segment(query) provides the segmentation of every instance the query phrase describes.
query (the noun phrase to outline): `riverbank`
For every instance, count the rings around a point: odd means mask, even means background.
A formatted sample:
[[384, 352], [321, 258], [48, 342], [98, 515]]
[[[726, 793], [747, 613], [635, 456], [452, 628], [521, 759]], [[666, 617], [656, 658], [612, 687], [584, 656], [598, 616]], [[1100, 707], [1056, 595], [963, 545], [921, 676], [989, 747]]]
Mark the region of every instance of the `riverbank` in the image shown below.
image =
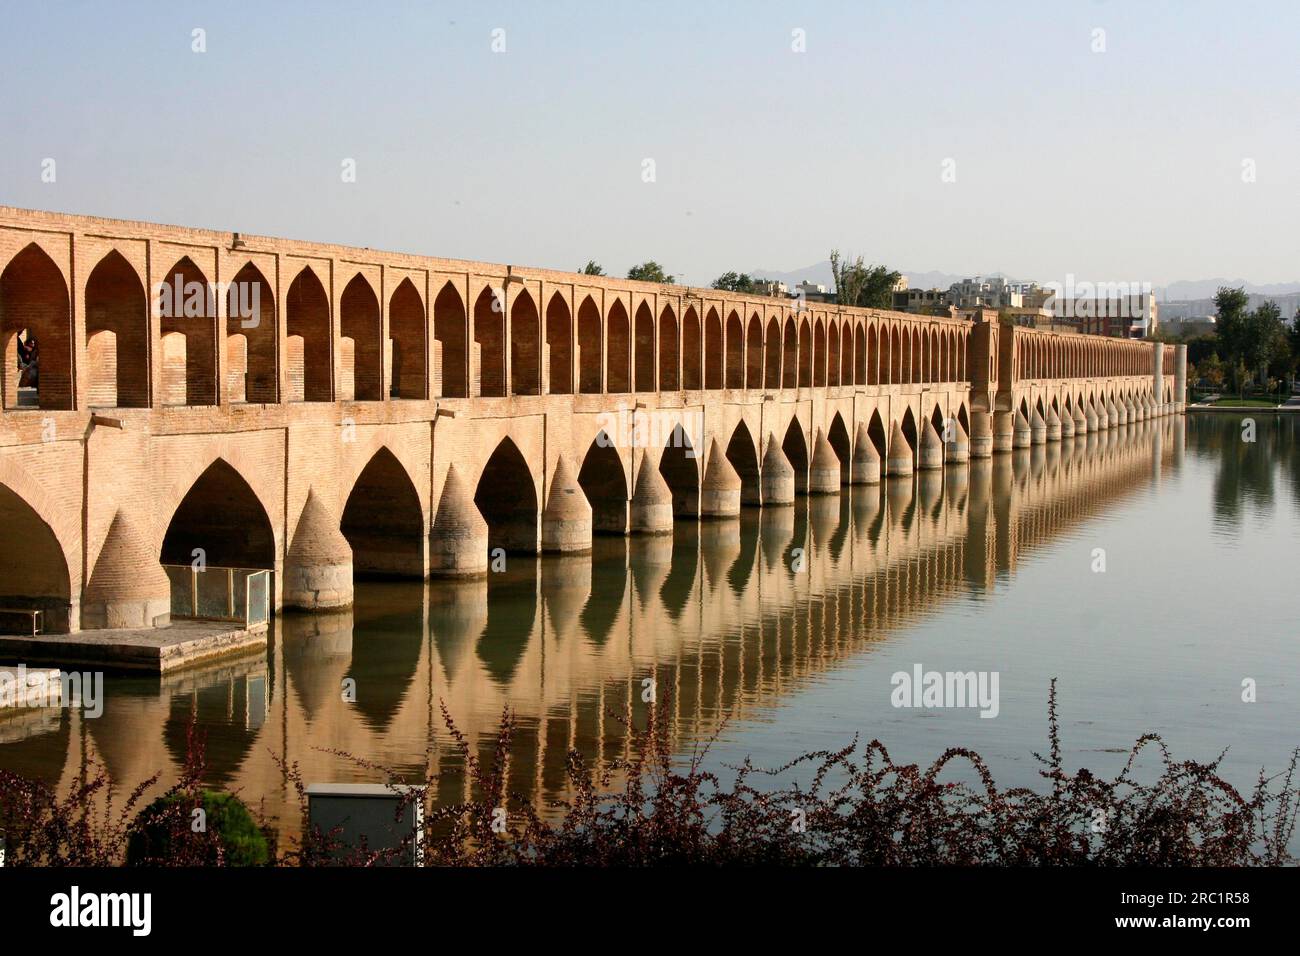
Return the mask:
[[162, 674], [222, 657], [265, 650], [269, 626], [262, 624], [242, 628], [227, 622], [182, 620], [160, 628], [128, 629], [92, 629], [70, 634], [0, 635], [0, 659], [60, 666], [88, 667], [102, 670]]

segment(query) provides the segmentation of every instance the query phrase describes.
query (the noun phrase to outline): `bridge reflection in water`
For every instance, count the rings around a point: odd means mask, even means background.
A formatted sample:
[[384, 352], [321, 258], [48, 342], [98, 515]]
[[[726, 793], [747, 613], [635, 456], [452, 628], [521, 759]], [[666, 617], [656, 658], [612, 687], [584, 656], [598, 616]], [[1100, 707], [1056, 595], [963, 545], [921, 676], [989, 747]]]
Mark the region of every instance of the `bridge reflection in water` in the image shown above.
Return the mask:
[[97, 751], [122, 791], [161, 769], [172, 780], [183, 760], [191, 712], [206, 732], [210, 783], [236, 790], [290, 833], [297, 828], [295, 797], [277, 759], [300, 764], [306, 781], [374, 780], [377, 774], [329, 751], [342, 751], [414, 776], [440, 772], [443, 801], [468, 796], [469, 784], [439, 712], [440, 700], [486, 760], [504, 708], [516, 711], [519, 727], [510, 752], [510, 788], [544, 799], [565, 795], [565, 752], [576, 747], [599, 765], [630, 752], [623, 722], [645, 726], [647, 677], [670, 714], [673, 746], [685, 752], [724, 724], [761, 716], [782, 698], [960, 595], [986, 592], [1035, 550], [1149, 486], [1182, 462], [1185, 420], [1173, 415], [869, 486], [854, 486], [838, 496], [800, 497], [793, 507], [744, 510], [740, 522], [682, 522], [673, 536], [597, 538], [592, 555], [512, 558], [506, 570], [480, 581], [376, 583], [358, 586], [355, 608], [341, 614], [280, 616], [268, 654], [158, 678], [108, 678], [104, 715], [90, 721], [71, 711], [26, 730], [0, 728], [0, 765], [71, 785], [84, 752]]

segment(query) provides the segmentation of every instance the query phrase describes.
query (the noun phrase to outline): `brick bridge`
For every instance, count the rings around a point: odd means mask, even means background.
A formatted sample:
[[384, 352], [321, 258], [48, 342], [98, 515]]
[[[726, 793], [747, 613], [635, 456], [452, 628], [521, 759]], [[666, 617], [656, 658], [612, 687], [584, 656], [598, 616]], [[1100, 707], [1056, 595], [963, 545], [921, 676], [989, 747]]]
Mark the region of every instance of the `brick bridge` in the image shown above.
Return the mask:
[[[742, 505], [783, 506], [800, 494], [833, 494], [849, 483], [868, 483], [1182, 411], [1186, 359], [1182, 347], [1001, 326], [991, 311], [970, 321], [823, 305], [534, 269], [0, 207], [0, 383], [0, 607], [41, 607], [52, 631], [165, 623], [171, 588], [162, 564], [189, 565], [199, 553], [209, 566], [272, 569], [275, 607], [323, 608], [350, 604], [353, 576], [480, 576], [495, 552], [589, 551], [593, 533], [669, 533], [676, 521], [737, 516]], [[36, 385], [17, 373], [20, 333], [40, 346]]]

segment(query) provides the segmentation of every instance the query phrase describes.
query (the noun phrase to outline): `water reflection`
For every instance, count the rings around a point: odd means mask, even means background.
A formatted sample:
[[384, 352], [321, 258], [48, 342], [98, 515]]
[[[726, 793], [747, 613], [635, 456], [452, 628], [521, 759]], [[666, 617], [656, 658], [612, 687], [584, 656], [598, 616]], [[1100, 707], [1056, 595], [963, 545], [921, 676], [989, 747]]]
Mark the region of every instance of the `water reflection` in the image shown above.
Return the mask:
[[[671, 710], [671, 734], [682, 753], [714, 734], [722, 723], [758, 719], [815, 677], [869, 652], [895, 630], [944, 608], [955, 595], [984, 600], [1037, 549], [1176, 469], [1183, 442], [1183, 420], [1166, 418], [864, 487], [846, 488], [840, 496], [801, 498], [794, 506], [745, 510], [740, 520], [680, 524], [672, 537], [598, 537], [591, 556], [510, 560], [506, 570], [482, 582], [359, 583], [354, 609], [337, 615], [289, 615], [275, 621], [271, 653], [195, 669], [159, 680], [109, 678], [106, 713], [96, 721], [69, 714], [0, 744], [0, 765], [69, 783], [82, 750], [93, 743], [116, 780], [128, 787], [161, 769], [173, 777], [185, 758], [186, 728], [193, 713], [206, 733], [211, 782], [237, 790], [292, 832], [298, 818], [280, 761], [299, 763], [307, 782], [373, 780], [377, 775], [330, 751], [351, 753], [411, 775], [441, 772], [440, 797], [464, 797], [468, 783], [440, 712], [440, 701], [483, 756], [489, 755], [503, 709], [514, 708], [520, 722], [508, 768], [510, 788], [546, 799], [563, 796], [565, 753], [574, 746], [599, 763], [627, 755], [626, 722], [644, 724], [648, 678]], [[1196, 455], [1221, 456], [1215, 496], [1259, 495], [1273, 473], [1227, 443], [1229, 423], [1207, 422], [1190, 429]], [[1287, 478], [1297, 490], [1297, 446], [1293, 429], [1270, 432], [1271, 450], [1287, 459]]]

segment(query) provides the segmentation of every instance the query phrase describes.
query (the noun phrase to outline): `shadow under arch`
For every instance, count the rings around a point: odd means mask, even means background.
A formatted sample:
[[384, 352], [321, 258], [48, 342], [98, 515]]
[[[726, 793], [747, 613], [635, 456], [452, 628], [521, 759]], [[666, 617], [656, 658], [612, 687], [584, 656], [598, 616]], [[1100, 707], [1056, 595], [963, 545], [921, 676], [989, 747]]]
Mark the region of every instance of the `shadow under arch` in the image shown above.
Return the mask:
[[341, 519], [341, 530], [352, 549], [354, 578], [381, 577], [424, 577], [424, 518], [417, 490], [400, 462], [387, 447], [381, 447], [375, 453], [357, 478], [347, 499]]
[[501, 548], [508, 552], [536, 554], [538, 541], [538, 501], [533, 477], [525, 459], [512, 439], [505, 437], [500, 441], [484, 468], [476, 488], [475, 503], [488, 525], [489, 548]]
[[578, 482], [592, 507], [594, 532], [621, 535], [627, 531], [629, 494], [622, 460], [606, 432], [600, 431], [589, 447], [578, 475]]
[[838, 458], [840, 463], [841, 485], [848, 485], [850, 481], [850, 473], [852, 454], [851, 440], [841, 414], [837, 412], [834, 416], [827, 434], [827, 438]]
[[782, 441], [782, 449], [794, 471], [795, 491], [799, 494], [807, 494], [809, 459], [807, 445], [800, 420], [796, 415], [791, 419]]
[[27, 501], [5, 484], [0, 484], [0, 606], [42, 609], [47, 615], [47, 627], [57, 632], [66, 632], [71, 624], [71, 588], [70, 573], [63, 549], [53, 529]]
[[760, 467], [754, 437], [742, 419], [734, 430], [726, 448], [726, 457], [741, 478], [741, 504], [759, 505], [761, 501]]
[[699, 515], [699, 457], [683, 427], [677, 423], [668, 439], [660, 459], [659, 470], [672, 492], [674, 516], [678, 518], [693, 518]]
[[248, 482], [224, 459], [218, 458], [198, 477], [175, 510], [163, 539], [160, 563], [188, 565], [195, 559], [194, 549], [202, 549], [207, 566], [273, 569], [275, 564], [275, 537], [267, 512]]

